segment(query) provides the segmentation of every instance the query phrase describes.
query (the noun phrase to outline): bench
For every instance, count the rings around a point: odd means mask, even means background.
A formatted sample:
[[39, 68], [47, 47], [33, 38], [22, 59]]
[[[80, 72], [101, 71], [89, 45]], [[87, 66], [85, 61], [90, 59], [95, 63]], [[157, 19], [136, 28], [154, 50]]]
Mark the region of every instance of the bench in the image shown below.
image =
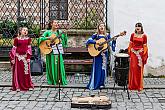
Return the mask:
[[92, 64], [93, 60], [91, 59], [77, 60], [71, 59], [68, 59], [64, 60], [64, 63], [66, 64], [70, 64], [77, 65], [75, 64], [83, 65], [87, 65]]
[[67, 72], [74, 73], [87, 73], [89, 74], [91, 70], [93, 59], [89, 54], [86, 48], [84, 47], [67, 47], [69, 48], [65, 48], [64, 51], [65, 54], [63, 55], [65, 66]]
[[[66, 65], [67, 64], [83, 64], [81, 65], [85, 64], [84, 65], [92, 64], [93, 61], [91, 56], [89, 54], [86, 48], [80, 47], [67, 47], [69, 48], [65, 48], [64, 51], [65, 54], [63, 55], [65, 60], [64, 59]], [[68, 56], [72, 56], [74, 58], [69, 59], [68, 60]], [[81, 54], [80, 57], [76, 58], [78, 57], [76, 55], [80, 56], [78, 55]]]
[[[86, 48], [80, 47], [67, 47], [69, 48], [64, 48], [64, 52], [65, 54], [63, 56], [65, 67], [67, 72], [73, 73], [78, 72], [86, 73], [90, 73], [93, 60], [91, 56], [89, 54]], [[0, 54], [0, 58], [1, 64], [6, 65], [2, 67], [7, 67], [7, 68], [11, 66], [9, 60], [9, 56], [8, 54], [11, 49], [11, 47], [9, 48], [1, 48]], [[45, 67], [44, 65], [44, 69], [45, 71]]]

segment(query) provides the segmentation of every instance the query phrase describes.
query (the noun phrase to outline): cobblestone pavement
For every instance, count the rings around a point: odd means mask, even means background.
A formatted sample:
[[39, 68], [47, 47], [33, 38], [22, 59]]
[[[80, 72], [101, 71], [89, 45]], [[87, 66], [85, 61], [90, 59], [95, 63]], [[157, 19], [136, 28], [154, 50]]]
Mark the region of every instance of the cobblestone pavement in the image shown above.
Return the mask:
[[[82, 87], [80, 88], [84, 87], [84, 89], [89, 81], [89, 76], [84, 74], [76, 73], [77, 74], [67, 75], [68, 83], [69, 84], [64, 87], [68, 87], [79, 87], [77, 88]], [[164, 88], [165, 90], [165, 78], [144, 78], [144, 87], [147, 88], [162, 88], [160, 89]], [[12, 78], [10, 70], [3, 70], [5, 71], [0, 70], [0, 80], [1, 84], [0, 85], [3, 86], [3, 85], [6, 86], [10, 86], [11, 84], [11, 76]], [[47, 83], [45, 72], [43, 75], [37, 76], [32, 76], [32, 81], [37, 87], [42, 86], [46, 87], [48, 86]], [[109, 76], [106, 79], [106, 84], [105, 84], [107, 88], [112, 88], [114, 84], [114, 79]]]
[[[69, 98], [71, 98], [77, 96], [85, 96], [89, 95], [89, 91], [85, 89], [64, 88], [63, 91], [68, 96], [65, 96], [65, 94], [61, 93], [60, 98], [60, 102], [58, 102], [58, 89], [52, 88], [36, 88], [32, 90], [25, 92], [18, 92], [12, 91], [11, 92], [10, 87], [0, 87], [0, 110], [13, 110], [11, 109], [18, 110], [51, 110], [49, 109], [56, 110], [79, 110], [76, 108], [71, 108], [71, 103]], [[106, 89], [105, 89], [100, 92], [101, 91], [94, 91], [95, 95], [104, 94], [109, 97], [112, 102], [112, 110], [145, 110], [143, 109], [150, 110], [165, 110], [165, 89], [149, 89], [145, 90], [141, 93], [133, 92], [130, 93], [132, 99], [128, 100], [127, 95], [127, 93], [122, 90], [116, 90], [116, 91], [112, 93], [112, 90]]]
[[[59, 98], [59, 90], [58, 86], [51, 86], [47, 85], [45, 75], [39, 76], [32, 76], [32, 80], [35, 85], [35, 88], [31, 90], [26, 92], [18, 91], [12, 91], [10, 90], [11, 86], [11, 72], [9, 71], [0, 71], [0, 110], [54, 110], [80, 110], [77, 108], [71, 108], [71, 103], [70, 99], [71, 99], [76, 96], [89, 96], [89, 90], [85, 88], [89, 80], [89, 76], [82, 74], [68, 75], [67, 77], [68, 81], [68, 85], [63, 88], [61, 88], [60, 93], [60, 101]], [[118, 86], [117, 85], [118, 90], [112, 90], [114, 82], [112, 78], [108, 77], [106, 81], [106, 87], [105, 89], [93, 91], [93, 92], [96, 96], [103, 95], [109, 97], [112, 102], [112, 106], [111, 110], [165, 110], [165, 78], [145, 78], [144, 81], [144, 85], [145, 89], [141, 92], [139, 93], [135, 91], [131, 92], [130, 93], [130, 100], [128, 99], [128, 95], [126, 91], [122, 91], [124, 90]], [[80, 109], [83, 110], [87, 110], [85, 109]]]

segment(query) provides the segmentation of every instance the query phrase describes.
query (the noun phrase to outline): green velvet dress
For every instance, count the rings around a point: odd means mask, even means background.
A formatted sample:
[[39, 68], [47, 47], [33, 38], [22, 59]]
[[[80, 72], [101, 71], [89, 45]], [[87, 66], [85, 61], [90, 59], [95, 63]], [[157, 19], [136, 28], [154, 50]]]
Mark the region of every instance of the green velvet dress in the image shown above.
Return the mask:
[[[60, 79], [60, 84], [65, 85], [67, 84], [67, 81], [65, 71], [64, 62], [62, 54], [60, 54], [60, 76], [59, 78], [58, 71], [58, 55], [54, 55], [52, 51], [51, 53], [46, 55], [46, 73], [48, 84], [53, 85], [57, 85], [59, 82], [58, 78], [59, 79], [60, 77], [61, 81]], [[50, 30], [48, 30], [44, 32], [42, 36], [43, 37], [40, 37], [38, 41], [39, 41], [39, 45], [42, 41], [47, 40], [49, 39], [45, 37], [49, 37], [53, 34], [56, 34], [57, 37], [59, 33], [60, 34], [63, 32], [60, 29], [58, 34], [57, 32], [53, 32]], [[61, 36], [61, 41], [62, 45], [64, 48], [67, 47], [67, 39], [68, 41], [67, 35], [63, 34]]]

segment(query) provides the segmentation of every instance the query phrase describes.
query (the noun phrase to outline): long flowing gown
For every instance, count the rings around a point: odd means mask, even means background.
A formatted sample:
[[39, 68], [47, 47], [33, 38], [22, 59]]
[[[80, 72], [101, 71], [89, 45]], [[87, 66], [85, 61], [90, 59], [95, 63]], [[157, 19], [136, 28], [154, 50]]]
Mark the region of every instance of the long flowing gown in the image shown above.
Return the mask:
[[29, 88], [34, 88], [33, 84], [31, 80], [30, 67], [30, 58], [32, 54], [30, 43], [31, 43], [31, 39], [29, 38], [23, 39], [15, 38], [14, 41], [14, 45], [12, 49], [9, 54], [10, 56], [10, 61], [15, 63], [11, 63], [12, 65], [12, 90], [14, 90], [21, 89], [19, 90], [24, 91], [29, 90]]
[[147, 39], [147, 37], [144, 33], [141, 38], [135, 37], [135, 33], [133, 33], [132, 35], [131, 33], [130, 43], [128, 48], [128, 52], [130, 56], [130, 62], [129, 79], [129, 90], [136, 90], [140, 91], [143, 90], [143, 75], [144, 65], [146, 64], [148, 56]]
[[[66, 85], [67, 83], [67, 81], [65, 71], [64, 62], [62, 54], [60, 52], [60, 77], [58, 74], [58, 59], [59, 61], [58, 55], [54, 55], [52, 51], [51, 53], [46, 55], [46, 72], [48, 84], [53, 85], [55, 85], [59, 83], [59, 76], [60, 78], [60, 82], [62, 85]], [[46, 37], [50, 37], [53, 33], [54, 34], [57, 36], [62, 33], [61, 37], [61, 41], [62, 45], [64, 48], [67, 47], [67, 39], [68, 39], [66, 34], [63, 34], [61, 30], [58, 31], [60, 32], [53, 32], [50, 30], [45, 31], [42, 36], [42, 37], [39, 38], [39, 45], [42, 41], [47, 40], [49, 39]]]
[[[107, 50], [103, 52], [102, 52], [97, 56], [93, 57], [93, 61], [92, 70], [89, 83], [88, 82], [87, 88], [91, 90], [101, 89], [100, 88], [101, 86], [105, 86], [105, 81], [107, 74], [107, 62], [108, 56], [108, 52]], [[88, 39], [86, 44], [88, 45], [89, 44], [94, 44], [96, 43], [95, 40], [99, 40], [101, 38], [105, 38], [105, 40], [107, 40], [111, 38], [112, 37], [108, 34], [107, 36], [94, 34]], [[115, 51], [116, 43], [116, 42], [114, 39], [111, 43], [112, 50]]]

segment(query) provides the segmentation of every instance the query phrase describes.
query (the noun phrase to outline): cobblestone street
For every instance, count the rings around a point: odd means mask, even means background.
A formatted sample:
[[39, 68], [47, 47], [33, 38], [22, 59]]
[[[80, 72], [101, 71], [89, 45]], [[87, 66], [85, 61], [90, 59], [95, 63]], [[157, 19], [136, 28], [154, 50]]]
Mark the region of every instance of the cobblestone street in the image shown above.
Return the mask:
[[[56, 110], [78, 110], [78, 108], [71, 108], [71, 99], [76, 96], [89, 96], [89, 90], [85, 88], [89, 80], [89, 76], [87, 75], [82, 74], [68, 75], [67, 77], [68, 81], [68, 85], [66, 86], [62, 86], [62, 91], [60, 91], [60, 102], [59, 99], [59, 93], [58, 84], [57, 86], [53, 86], [47, 85], [45, 75], [39, 76], [32, 76], [32, 80], [35, 85], [34, 89], [26, 92], [14, 91], [10, 91], [11, 85], [11, 73], [9, 70], [5, 70], [0, 72], [0, 110], [51, 110], [49, 109]], [[165, 79], [163, 78], [145, 78], [144, 81], [144, 85], [145, 89], [141, 93], [135, 92], [137, 91], [130, 92], [130, 99], [129, 101], [127, 93], [125, 90], [124, 92], [122, 87], [116, 86], [117, 90], [113, 90], [113, 88], [114, 82], [112, 78], [108, 77], [106, 81], [106, 85], [105, 89], [93, 91], [96, 96], [103, 95], [105, 95], [110, 98], [112, 102], [112, 106], [111, 110], [165, 110]], [[85, 109], [80, 109], [83, 110], [87, 110]]]

